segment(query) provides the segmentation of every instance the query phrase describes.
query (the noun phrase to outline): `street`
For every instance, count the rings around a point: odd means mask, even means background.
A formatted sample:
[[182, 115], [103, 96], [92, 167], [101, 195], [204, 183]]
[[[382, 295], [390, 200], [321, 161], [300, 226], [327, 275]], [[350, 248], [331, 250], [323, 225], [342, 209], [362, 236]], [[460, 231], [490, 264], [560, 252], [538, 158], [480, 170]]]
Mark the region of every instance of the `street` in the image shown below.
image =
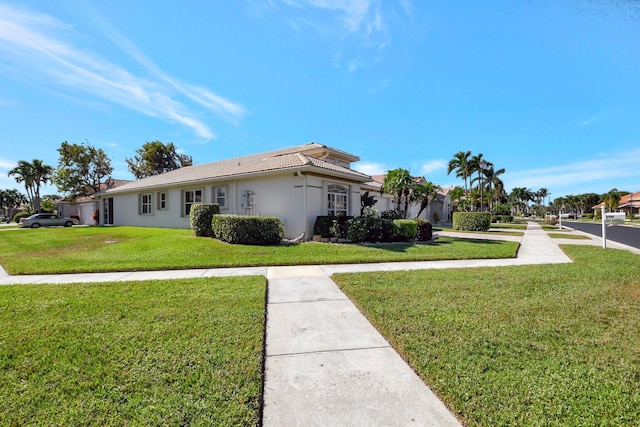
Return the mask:
[[[621, 225], [607, 226], [606, 233], [607, 240], [613, 241], [640, 249], [640, 227], [633, 227]], [[564, 220], [561, 222], [565, 226], [591, 234], [597, 236], [602, 236], [602, 227], [601, 223], [588, 223], [576, 221]]]

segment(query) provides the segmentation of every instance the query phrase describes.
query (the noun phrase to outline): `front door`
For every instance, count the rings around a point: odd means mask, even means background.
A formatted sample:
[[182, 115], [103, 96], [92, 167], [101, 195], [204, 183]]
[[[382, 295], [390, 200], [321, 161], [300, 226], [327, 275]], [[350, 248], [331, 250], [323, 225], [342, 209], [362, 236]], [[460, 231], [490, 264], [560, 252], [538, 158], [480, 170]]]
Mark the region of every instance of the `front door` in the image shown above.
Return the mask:
[[104, 222], [104, 225], [113, 225], [114, 223], [113, 210], [113, 198], [106, 198], [102, 200], [104, 200], [104, 204], [103, 208], [104, 214], [103, 218]]

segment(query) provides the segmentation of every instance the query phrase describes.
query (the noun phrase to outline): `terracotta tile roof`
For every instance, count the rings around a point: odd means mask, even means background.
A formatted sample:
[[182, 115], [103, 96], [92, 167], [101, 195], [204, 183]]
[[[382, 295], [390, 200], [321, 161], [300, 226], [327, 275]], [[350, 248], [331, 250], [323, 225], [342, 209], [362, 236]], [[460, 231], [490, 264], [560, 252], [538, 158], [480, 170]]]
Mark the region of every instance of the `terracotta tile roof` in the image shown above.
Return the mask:
[[[635, 208], [640, 207], [640, 190], [639, 192], [631, 193], [627, 195], [621, 197], [618, 204], [619, 208], [627, 207], [631, 205]], [[599, 209], [604, 206], [604, 202], [602, 202], [592, 207], [592, 209]]]
[[180, 168], [166, 173], [149, 177], [123, 185], [117, 188], [106, 190], [107, 194], [133, 191], [146, 188], [154, 188], [216, 180], [247, 175], [266, 173], [276, 171], [305, 169], [319, 169], [327, 173], [341, 175], [364, 183], [372, 178], [367, 175], [316, 157], [330, 155], [338, 157], [342, 160], [357, 161], [359, 157], [316, 143], [310, 143], [298, 146], [210, 163]]

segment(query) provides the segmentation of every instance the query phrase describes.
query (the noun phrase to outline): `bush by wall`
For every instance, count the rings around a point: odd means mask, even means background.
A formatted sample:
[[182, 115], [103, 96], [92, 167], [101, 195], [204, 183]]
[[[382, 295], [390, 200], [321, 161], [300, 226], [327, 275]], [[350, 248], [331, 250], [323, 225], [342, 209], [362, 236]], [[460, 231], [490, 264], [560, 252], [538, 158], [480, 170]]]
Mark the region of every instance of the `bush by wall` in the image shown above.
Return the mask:
[[203, 237], [213, 237], [214, 235], [212, 228], [212, 220], [213, 216], [219, 214], [220, 210], [219, 204], [215, 203], [198, 203], [192, 205], [190, 211], [190, 225], [196, 236]]
[[430, 241], [433, 237], [432, 224], [427, 220], [416, 218], [417, 228], [417, 233], [416, 240], [421, 241]]
[[396, 226], [392, 220], [371, 215], [362, 216], [353, 218], [347, 222], [347, 227], [346, 238], [354, 242], [388, 242], [392, 241], [396, 233], [395, 230]]
[[228, 215], [213, 215], [212, 222], [212, 228], [214, 236], [218, 239], [229, 243], [236, 244], [267, 245], [280, 243], [284, 236], [284, 227], [279, 218], [275, 217], [248, 216], [238, 215]]
[[418, 232], [418, 224], [416, 220], [412, 219], [399, 219], [393, 220], [394, 226], [394, 233], [393, 240], [402, 241], [410, 241], [415, 240]]
[[314, 235], [319, 235], [324, 238], [334, 237], [331, 232], [331, 228], [333, 225], [333, 221], [337, 221], [339, 226], [343, 229], [346, 229], [346, 225], [347, 221], [353, 218], [352, 216], [329, 216], [326, 215], [322, 216], [317, 216], [314, 226]]
[[13, 218], [13, 220], [15, 223], [19, 223], [21, 218], [25, 218], [31, 215], [30, 213], [26, 212], [20, 212], [16, 214], [15, 214]]
[[472, 231], [488, 231], [490, 227], [492, 214], [489, 212], [453, 212], [453, 230]]

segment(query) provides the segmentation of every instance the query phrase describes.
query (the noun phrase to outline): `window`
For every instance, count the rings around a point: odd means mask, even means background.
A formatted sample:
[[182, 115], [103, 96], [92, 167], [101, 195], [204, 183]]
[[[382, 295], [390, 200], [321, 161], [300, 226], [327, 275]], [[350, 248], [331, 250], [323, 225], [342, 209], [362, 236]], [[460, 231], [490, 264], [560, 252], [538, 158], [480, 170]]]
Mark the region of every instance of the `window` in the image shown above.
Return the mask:
[[167, 208], [167, 193], [165, 192], [161, 192], [157, 194], [158, 205], [157, 209], [160, 210], [166, 210]]
[[344, 216], [348, 215], [348, 191], [346, 187], [338, 185], [328, 185], [328, 214], [337, 216], [342, 215]]
[[140, 196], [140, 202], [139, 213], [142, 215], [148, 215], [152, 213], [151, 206], [152, 208], [152, 195], [150, 194], [143, 194], [141, 195]]
[[191, 207], [195, 203], [200, 203], [202, 200], [202, 190], [184, 190], [184, 216], [189, 216]]
[[214, 187], [214, 195], [213, 199], [215, 203], [219, 204], [220, 208], [222, 209], [226, 208], [226, 202], [227, 198], [226, 195], [227, 191], [226, 186], [221, 186], [223, 187]]

